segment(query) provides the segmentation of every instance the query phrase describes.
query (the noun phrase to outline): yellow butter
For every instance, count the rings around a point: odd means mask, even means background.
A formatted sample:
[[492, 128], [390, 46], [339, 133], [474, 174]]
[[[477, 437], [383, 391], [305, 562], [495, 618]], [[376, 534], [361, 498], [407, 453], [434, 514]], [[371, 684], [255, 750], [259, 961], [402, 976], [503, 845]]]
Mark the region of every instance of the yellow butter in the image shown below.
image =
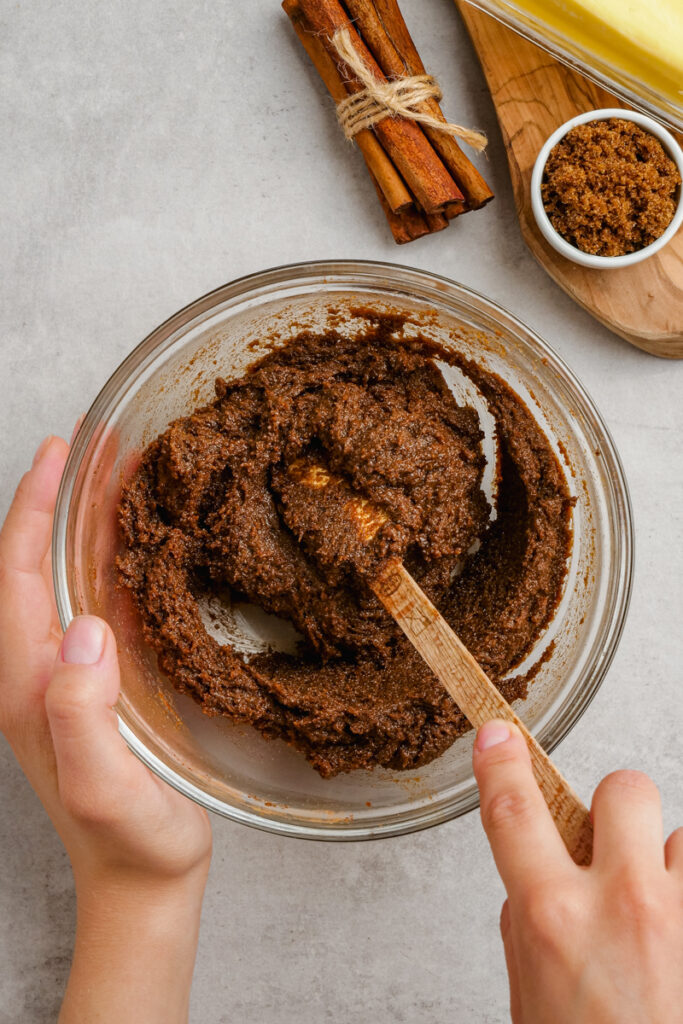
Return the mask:
[[683, 103], [683, 0], [516, 0], [512, 5], [504, 1], [491, 4], [511, 14], [518, 12], [546, 25], [560, 36], [593, 54], [606, 64], [620, 70], [637, 83], [643, 83], [680, 107]]

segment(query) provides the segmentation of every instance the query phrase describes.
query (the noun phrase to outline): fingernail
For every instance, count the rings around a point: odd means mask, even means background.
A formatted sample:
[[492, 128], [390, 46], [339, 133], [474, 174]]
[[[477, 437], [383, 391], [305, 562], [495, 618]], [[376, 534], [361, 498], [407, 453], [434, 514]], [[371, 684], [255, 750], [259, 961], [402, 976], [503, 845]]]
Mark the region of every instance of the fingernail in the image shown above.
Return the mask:
[[32, 467], [35, 467], [43, 456], [53, 440], [53, 435], [50, 435], [43, 440], [36, 451], [32, 463]]
[[62, 646], [62, 660], [66, 663], [71, 664], [92, 665], [99, 661], [104, 649], [106, 637], [104, 625], [97, 619], [91, 616], [81, 616], [73, 619], [63, 637]]
[[476, 743], [476, 747], [478, 751], [482, 751], [506, 741], [510, 738], [511, 732], [510, 728], [506, 722], [492, 721], [481, 726], [477, 734]]

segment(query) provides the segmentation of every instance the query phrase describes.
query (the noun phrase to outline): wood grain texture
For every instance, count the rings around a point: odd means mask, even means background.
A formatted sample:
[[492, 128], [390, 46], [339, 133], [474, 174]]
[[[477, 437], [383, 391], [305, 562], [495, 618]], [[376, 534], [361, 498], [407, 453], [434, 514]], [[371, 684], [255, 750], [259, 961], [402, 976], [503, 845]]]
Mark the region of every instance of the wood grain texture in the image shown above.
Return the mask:
[[535, 777], [569, 853], [578, 865], [591, 862], [593, 832], [592, 823], [587, 809], [488, 677], [408, 572], [401, 564], [393, 563], [372, 583], [372, 589], [473, 726], [478, 727], [494, 718], [509, 720], [520, 729], [528, 745]]
[[535, 223], [530, 202], [530, 181], [535, 158], [548, 136], [566, 120], [590, 109], [625, 106], [621, 101], [464, 0], [455, 0], [476, 50], [492, 96], [507, 152], [515, 199], [523, 237], [533, 255], [553, 279], [585, 309], [616, 334], [649, 353], [668, 358], [683, 358], [683, 228], [663, 250], [641, 263], [619, 270], [597, 270], [581, 267], [564, 258], [546, 243]]

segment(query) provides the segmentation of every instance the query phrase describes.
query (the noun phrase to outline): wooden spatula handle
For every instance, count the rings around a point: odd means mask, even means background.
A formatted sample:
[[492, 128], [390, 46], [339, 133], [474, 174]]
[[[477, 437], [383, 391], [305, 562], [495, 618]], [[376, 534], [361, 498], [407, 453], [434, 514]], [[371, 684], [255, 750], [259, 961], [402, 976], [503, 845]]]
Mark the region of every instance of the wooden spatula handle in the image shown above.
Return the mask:
[[494, 718], [509, 720], [520, 729], [528, 745], [534, 774], [558, 829], [572, 857], [577, 864], [587, 864], [591, 861], [593, 830], [589, 812], [537, 742], [408, 572], [402, 565], [395, 563], [386, 569], [372, 585], [375, 593], [473, 726], [477, 727]]

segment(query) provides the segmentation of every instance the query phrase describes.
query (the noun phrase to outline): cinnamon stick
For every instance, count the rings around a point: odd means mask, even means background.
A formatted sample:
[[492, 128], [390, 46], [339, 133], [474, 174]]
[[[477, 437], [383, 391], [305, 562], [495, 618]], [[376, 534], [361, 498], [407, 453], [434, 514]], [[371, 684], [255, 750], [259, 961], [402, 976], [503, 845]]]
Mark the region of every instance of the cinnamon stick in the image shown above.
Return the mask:
[[450, 218], [447, 212], [451, 205], [456, 205], [454, 204], [449, 204], [443, 213], [431, 214], [425, 214], [425, 218], [429, 227], [430, 233], [435, 233], [448, 227], [449, 220]]
[[453, 219], [470, 209], [465, 201], [458, 202], [447, 204], [444, 208], [444, 213], [448, 220]]
[[[421, 207], [428, 213], [439, 213], [447, 203], [461, 201], [464, 197], [455, 181], [417, 124], [402, 118], [386, 117], [374, 126], [374, 132]], [[379, 80], [386, 81], [386, 77], [354, 28], [339, 0], [299, 0], [299, 6], [306, 21], [319, 36], [324, 47], [339, 69], [349, 93], [360, 92], [364, 86], [336, 53], [331, 42], [332, 37], [339, 29], [346, 29], [354, 48], [370, 73]]]
[[[394, 238], [397, 244], [403, 244], [444, 228], [448, 223], [447, 217], [442, 214], [425, 215], [415, 207], [412, 198], [388, 157], [371, 131], [363, 130], [354, 137], [360, 148]], [[289, 17], [298, 36], [335, 102], [339, 102], [348, 95], [335, 63], [321, 44], [320, 39], [308, 30], [297, 0], [283, 0], [283, 8]], [[463, 203], [451, 203], [444, 209], [463, 208]]]
[[[365, 129], [358, 132], [354, 137], [354, 141], [362, 153], [369, 171], [380, 188], [391, 212], [397, 213], [413, 205], [413, 199], [388, 156], [371, 130]], [[348, 93], [336, 65], [323, 46], [319, 38], [306, 28], [298, 0], [283, 0], [282, 7], [289, 18], [297, 35], [335, 103], [339, 103], [347, 97]]]
[[[364, 40], [387, 77], [397, 77], [426, 74], [424, 65], [399, 8], [397, 0], [345, 0], [346, 6], [356, 21]], [[428, 125], [423, 125], [423, 130], [462, 191], [469, 207], [473, 209], [480, 208], [493, 198], [493, 193], [482, 176], [466, 155], [452, 136]], [[436, 99], [430, 99], [421, 104], [419, 108], [446, 123], [446, 119]]]
[[[386, 200], [383, 192], [374, 174], [370, 171], [371, 177], [394, 239], [397, 244], [404, 244], [428, 234], [433, 230], [428, 223], [426, 215], [422, 214], [412, 203], [407, 209], [395, 214], [390, 208]], [[444, 216], [444, 227], [449, 223]], [[438, 214], [430, 217], [443, 217]]]
[[[403, 244], [447, 226], [447, 218], [440, 214], [424, 215], [415, 206], [411, 196], [391, 162], [372, 132], [366, 129], [356, 134], [354, 138], [358, 143], [396, 243]], [[307, 30], [299, 5], [298, 0], [283, 0], [283, 8], [289, 17], [297, 34], [333, 99], [337, 103], [344, 99], [348, 94], [334, 62], [322, 45], [319, 38]], [[449, 207], [463, 204], [449, 204]]]

